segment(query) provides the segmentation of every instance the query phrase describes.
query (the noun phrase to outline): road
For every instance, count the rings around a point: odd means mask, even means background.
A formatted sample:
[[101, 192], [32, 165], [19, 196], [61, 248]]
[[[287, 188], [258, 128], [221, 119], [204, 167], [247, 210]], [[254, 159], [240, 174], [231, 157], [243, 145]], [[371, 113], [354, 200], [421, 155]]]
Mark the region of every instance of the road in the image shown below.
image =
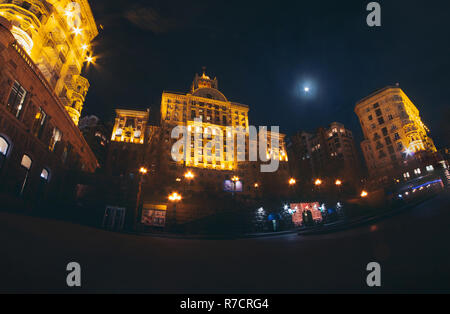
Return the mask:
[[[308, 236], [288, 235], [260, 238], [229, 240], [199, 240], [166, 238], [120, 234], [68, 223], [5, 213], [0, 213], [0, 242], [1, 246], [0, 271], [0, 292], [142, 292], [175, 293], [279, 293], [326, 292], [450, 292], [450, 193], [448, 189], [436, 197], [408, 211], [371, 225], [332, 234]], [[78, 262], [82, 269], [82, 288], [66, 288], [66, 265], [70, 262]], [[373, 260], [381, 264], [382, 288], [369, 288], [366, 284], [366, 265]]]

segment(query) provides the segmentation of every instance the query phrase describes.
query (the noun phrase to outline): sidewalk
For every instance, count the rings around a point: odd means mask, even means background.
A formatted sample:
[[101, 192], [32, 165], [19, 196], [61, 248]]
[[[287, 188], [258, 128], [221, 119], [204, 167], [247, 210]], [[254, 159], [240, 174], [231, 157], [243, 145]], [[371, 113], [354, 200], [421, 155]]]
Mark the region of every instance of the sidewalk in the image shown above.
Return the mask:
[[345, 220], [317, 226], [303, 228], [298, 231], [298, 235], [310, 235], [323, 234], [337, 232], [369, 224], [374, 223], [383, 219], [388, 218], [405, 211], [413, 208], [420, 204], [424, 203], [436, 197], [439, 194], [435, 194], [423, 199], [407, 204], [402, 207], [394, 209], [387, 211], [375, 216], [365, 216], [356, 218], [352, 220]]

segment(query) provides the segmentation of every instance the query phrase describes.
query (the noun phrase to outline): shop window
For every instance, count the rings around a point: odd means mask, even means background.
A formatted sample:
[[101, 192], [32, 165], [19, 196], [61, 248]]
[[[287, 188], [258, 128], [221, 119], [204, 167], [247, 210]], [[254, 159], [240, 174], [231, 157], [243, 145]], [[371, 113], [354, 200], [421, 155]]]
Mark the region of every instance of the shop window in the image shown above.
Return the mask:
[[26, 90], [16, 81], [13, 85], [10, 93], [7, 105], [8, 110], [18, 118], [19, 118], [21, 113], [23, 109], [24, 102], [27, 94]]
[[430, 165], [426, 167], [426, 169], [429, 173], [430, 172], [434, 170], [434, 167], [431, 165]]

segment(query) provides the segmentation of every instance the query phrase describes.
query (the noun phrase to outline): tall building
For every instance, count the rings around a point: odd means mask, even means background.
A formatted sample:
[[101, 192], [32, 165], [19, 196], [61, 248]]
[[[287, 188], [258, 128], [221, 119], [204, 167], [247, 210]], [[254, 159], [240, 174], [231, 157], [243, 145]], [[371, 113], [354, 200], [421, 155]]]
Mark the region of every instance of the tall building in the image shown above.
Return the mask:
[[360, 177], [360, 170], [359, 161], [353, 137], [353, 133], [342, 124], [337, 122], [333, 122], [326, 128], [320, 127], [316, 133], [299, 132], [290, 138], [290, 142], [291, 162], [293, 171], [300, 180], [310, 182], [318, 178], [331, 178], [333, 183], [338, 179], [342, 181], [355, 183], [359, 181]]
[[364, 140], [361, 145], [369, 172], [370, 177], [388, 177], [399, 170], [406, 165], [407, 158], [411, 156], [437, 152], [435, 146], [431, 138], [427, 136], [428, 129], [422, 121], [417, 108], [404, 92], [397, 86], [389, 86], [377, 91], [357, 102], [355, 111], [360, 121], [364, 136]]
[[18, 43], [12, 32], [13, 26], [9, 21], [0, 16], [0, 183], [0, 191], [10, 195], [16, 195], [36, 201], [45, 199], [45, 195], [52, 193], [52, 199], [65, 195], [63, 189], [71, 196], [71, 184], [76, 184], [76, 180], [71, 180], [70, 174], [81, 175], [82, 172], [94, 172], [98, 165], [96, 157], [86, 142], [81, 133], [62, 106], [41, 72], [28, 55]]
[[22, 53], [27, 54], [46, 79], [46, 84], [56, 95], [61, 104], [67, 111], [75, 124], [78, 125], [79, 120], [89, 85], [88, 80], [81, 75], [85, 60], [91, 60], [90, 43], [97, 36], [98, 32], [92, 12], [87, 0], [29, 0], [25, 1], [19, 0], [0, 0], [0, 15], [10, 21], [12, 25], [11, 32], [22, 49]]
[[[226, 138], [238, 135], [227, 132], [227, 127], [241, 127], [242, 131], [240, 135], [247, 136], [249, 124], [248, 119], [249, 106], [229, 101], [218, 89], [218, 82], [217, 78], [212, 79], [204, 73], [200, 76], [196, 74], [189, 93], [185, 94], [167, 92], [163, 92], [161, 103], [161, 125], [169, 131], [174, 127], [178, 125], [186, 126], [189, 130], [199, 132], [210, 136], [216, 136], [215, 132], [221, 132], [224, 140], [224, 151], [220, 153], [213, 150], [206, 156], [203, 155], [203, 148], [208, 140], [207, 136], [203, 136], [203, 143], [197, 145], [198, 149], [192, 149], [191, 154], [185, 162], [185, 166], [224, 170], [237, 170], [237, 163], [236, 159], [230, 160], [226, 159]], [[167, 137], [171, 136], [168, 131]]]
[[[249, 106], [228, 100], [218, 88], [218, 78], [211, 79], [204, 71], [202, 75], [195, 74], [189, 93], [163, 92], [161, 103], [161, 124], [163, 139], [163, 143], [166, 147], [165, 155], [170, 165], [175, 163], [177, 167], [169, 166], [178, 176], [182, 176], [185, 167], [201, 170], [205, 170], [204, 181], [209, 181], [209, 185], [217, 190], [221, 190], [224, 181], [237, 175], [242, 181], [244, 193], [253, 193], [256, 185], [261, 188], [258, 182], [262, 180], [260, 174], [260, 161], [250, 161], [249, 153], [251, 148], [259, 150], [257, 143], [250, 142], [249, 136], [251, 128], [248, 117]], [[190, 151], [185, 160], [173, 162], [170, 151], [175, 140], [170, 138], [172, 129], [177, 126], [184, 126], [191, 132]], [[268, 143], [266, 149], [267, 159], [277, 158], [280, 162], [278, 177], [287, 182], [288, 173], [287, 156], [283, 134], [278, 134], [279, 147], [271, 147], [271, 139], [275, 135], [267, 130]], [[214, 146], [209, 150], [203, 150], [213, 138], [223, 141], [222, 150]], [[200, 143], [196, 143], [195, 133], [201, 134]], [[232, 149], [228, 146], [233, 142]], [[243, 139], [240, 143], [239, 138]], [[227, 152], [230, 151], [232, 156]]]

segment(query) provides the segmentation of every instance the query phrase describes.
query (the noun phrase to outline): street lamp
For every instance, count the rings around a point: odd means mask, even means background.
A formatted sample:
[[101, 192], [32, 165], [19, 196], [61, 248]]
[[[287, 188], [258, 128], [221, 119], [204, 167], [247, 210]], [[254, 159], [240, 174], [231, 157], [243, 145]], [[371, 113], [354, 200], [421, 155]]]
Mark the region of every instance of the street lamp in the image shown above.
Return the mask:
[[135, 231], [137, 228], [138, 219], [139, 215], [139, 209], [141, 201], [142, 183], [143, 185], [144, 175], [146, 175], [148, 173], [148, 169], [144, 167], [139, 168], [140, 178], [139, 182], [137, 198], [135, 210], [134, 215], [134, 220], [133, 227]]
[[176, 206], [177, 202], [181, 201], [182, 197], [181, 194], [176, 193], [178, 192], [174, 192], [168, 196], [169, 201], [171, 201], [174, 205], [173, 218], [174, 216], [174, 223], [176, 223]]
[[289, 185], [292, 186], [296, 184], [296, 180], [293, 178], [292, 177], [289, 181]]
[[168, 196], [168, 199], [173, 202], [176, 202], [181, 201], [182, 197], [181, 195], [176, 192], [174, 192]]
[[[187, 171], [184, 175], [185, 179], [188, 180], [188, 184], [190, 187], [191, 182], [194, 178], [195, 176], [191, 171]], [[186, 186], [184, 186], [184, 191], [186, 191]]]
[[322, 184], [322, 180], [320, 179], [316, 179], [315, 184], [316, 186], [320, 186]]
[[337, 179], [335, 183], [336, 186], [341, 186], [342, 185], [342, 181], [338, 179]]
[[190, 180], [194, 178], [196, 176], [190, 171], [189, 171], [184, 174], [184, 175], [186, 179]]
[[361, 192], [361, 197], [364, 198], [368, 196], [368, 192], [364, 190]]

